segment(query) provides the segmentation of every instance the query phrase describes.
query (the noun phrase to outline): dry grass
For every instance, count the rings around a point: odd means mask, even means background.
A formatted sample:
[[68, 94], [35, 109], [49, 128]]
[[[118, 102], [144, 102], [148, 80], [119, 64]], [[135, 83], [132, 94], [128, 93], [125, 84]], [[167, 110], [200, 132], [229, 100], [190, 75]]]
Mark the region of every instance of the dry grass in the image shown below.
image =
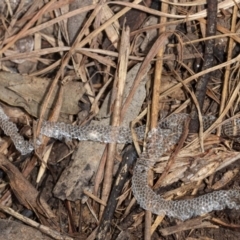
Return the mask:
[[[18, 8], [13, 8], [12, 1], [0, 1], [5, 8], [1, 15], [0, 64], [2, 70], [41, 79], [47, 77], [49, 81], [49, 87], [46, 91], [42, 100], [38, 102], [38, 122], [34, 132], [35, 142], [43, 120], [57, 121], [61, 116], [61, 108], [64, 95], [64, 86], [73, 80], [84, 84], [85, 97], [81, 99], [85, 107], [90, 105], [84, 118], [78, 119], [74, 113], [69, 116], [68, 121], [84, 124], [97, 117], [109, 93], [111, 94], [109, 110], [113, 117], [111, 123], [115, 126], [135, 120], [140, 124], [148, 111], [146, 122], [152, 128], [156, 127], [160, 112], [188, 112], [193, 103], [198, 106], [193, 87], [201, 75], [212, 73], [202, 114], [215, 115], [217, 120], [204, 132], [202, 131], [187, 142], [179, 153], [176, 161], [171, 162], [171, 169], [168, 169], [165, 179], [160, 182], [164, 186], [183, 180], [183, 186], [176, 185], [176, 189], [165, 192], [165, 196], [172, 198], [190, 194], [195, 195], [204, 188], [211, 188], [211, 183], [217, 184], [215, 178], [217, 171], [222, 170], [218, 175], [223, 176], [221, 187], [229, 183], [237, 174], [232, 174], [230, 165], [238, 159], [239, 154], [232, 149], [232, 142], [228, 141], [223, 142], [219, 137], [221, 133], [221, 125], [225, 122], [239, 117], [239, 65], [240, 55], [237, 47], [240, 42], [239, 31], [239, 0], [224, 0], [218, 4], [217, 36], [205, 37], [206, 22], [206, 0], [188, 2], [172, 2], [164, 0], [160, 10], [153, 9], [148, 6], [149, 1], [141, 5], [141, 1], [101, 1], [84, 5], [77, 9], [69, 11], [69, 6], [73, 1], [60, 0], [44, 1], [34, 1], [26, 6], [22, 0]], [[67, 227], [62, 229], [72, 236], [79, 230], [87, 239], [94, 239], [98, 225], [108, 198], [112, 185], [114, 162], [117, 147], [113, 144], [104, 152], [99, 153], [100, 165], [98, 166], [93, 194], [85, 190], [91, 200], [82, 207], [88, 217], [85, 223], [79, 224], [74, 218], [80, 217], [71, 210], [79, 204], [77, 200], [63, 210], [68, 217]], [[133, 236], [137, 232], [143, 237], [136, 228], [143, 223], [143, 216], [138, 212], [133, 224], [126, 218], [131, 215], [130, 208], [134, 202], [127, 182], [123, 195], [119, 197], [120, 203], [132, 201], [128, 206], [119, 204], [116, 213], [115, 221], [118, 226]], [[161, 216], [154, 219], [154, 225], [149, 214], [145, 221], [145, 239], [159, 236], [157, 228], [162, 221], [161, 233], [165, 236], [178, 233], [199, 224], [199, 220], [193, 220], [192, 225], [187, 223], [181, 228], [164, 230], [166, 223]], [[208, 39], [215, 39], [215, 44], [222, 56], [215, 57], [215, 66], [203, 71], [196, 71], [196, 60], [203, 61], [203, 45]], [[31, 164], [31, 168], [26, 175], [29, 176], [37, 163], [37, 159], [41, 160], [42, 170], [37, 179], [39, 185], [46, 174], [50, 151], [42, 149], [36, 150], [36, 155], [26, 159], [26, 165]], [[133, 117], [129, 118], [128, 111], [143, 79], [147, 73], [154, 82], [148, 81], [146, 85], [146, 96], [141, 108]], [[128, 95], [124, 97], [124, 90], [129, 70], [138, 63], [142, 64], [136, 74]], [[22, 51], [17, 44], [20, 39], [31, 36], [33, 47], [30, 51]], [[157, 174], [164, 173], [168, 157], [163, 156], [160, 163], [154, 168]], [[70, 18], [75, 19], [79, 15], [84, 15], [78, 30], [68, 22]], [[7, 145], [5, 151], [15, 162], [19, 156]], [[214, 220], [215, 224], [231, 227], [224, 219]], [[20, 106], [11, 102], [0, 96], [1, 100], [13, 106]], [[57, 96], [53, 95], [57, 86], [62, 86]], [[207, 225], [200, 223], [199, 228], [215, 227], [212, 225]], [[75, 31], [76, 37], [70, 40], [70, 31]], [[54, 107], [50, 105], [52, 97], [56, 98]], [[19, 101], [29, 101], [25, 94]], [[31, 102], [26, 111], [31, 115]], [[143, 41], [147, 41], [146, 48], [142, 47]], [[136, 16], [132, 10], [140, 10]], [[60, 231], [58, 219], [56, 231]], [[125, 230], [121, 222], [127, 223]], [[50, 116], [46, 109], [52, 109]], [[216, 135], [210, 135], [217, 129]], [[113, 232], [120, 232], [113, 227]], [[96, 227], [90, 226], [93, 221]], [[197, 109], [201, 116], [201, 108]], [[0, 202], [4, 202], [4, 194]], [[45, 146], [49, 139], [44, 140]], [[57, 212], [58, 218], [62, 213]]]

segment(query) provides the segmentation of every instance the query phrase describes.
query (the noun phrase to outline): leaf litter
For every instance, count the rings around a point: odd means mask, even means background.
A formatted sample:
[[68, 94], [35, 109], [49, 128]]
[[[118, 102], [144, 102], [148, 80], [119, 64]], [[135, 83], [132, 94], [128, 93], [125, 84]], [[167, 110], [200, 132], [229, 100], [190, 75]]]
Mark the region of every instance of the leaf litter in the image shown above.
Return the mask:
[[[239, 26], [238, 1], [225, 0], [218, 3], [217, 32], [215, 36], [206, 37], [207, 15], [206, 1], [202, 0], [189, 2], [183, 1], [176, 2], [147, 0], [148, 1], [96, 1], [84, 0], [66, 1], [0, 1], [1, 19], [0, 23], [1, 45], [0, 99], [5, 110], [11, 119], [18, 124], [22, 134], [27, 138], [36, 139], [42, 119], [48, 119], [81, 125], [92, 124], [110, 124], [112, 115], [112, 123], [130, 126], [130, 122], [152, 125], [150, 111], [150, 102], [157, 107], [157, 118], [160, 112], [164, 117], [173, 112], [189, 112], [194, 102], [190, 92], [194, 93], [196, 80], [210, 72], [210, 78], [202, 111], [206, 115], [220, 116], [211, 129], [221, 128], [222, 120], [236, 115], [239, 110]], [[38, 229], [54, 239], [100, 239], [108, 237], [110, 239], [151, 239], [193, 238], [204, 237], [214, 239], [238, 239], [239, 229], [239, 216], [228, 210], [203, 216], [181, 223], [159, 216], [146, 217], [135, 202], [130, 189], [130, 176], [125, 180], [123, 188], [116, 199], [108, 198], [110, 190], [116, 188], [113, 179], [121, 165], [121, 150], [124, 146], [110, 147], [102, 143], [67, 141], [63, 143], [45, 138], [44, 145], [33, 154], [23, 157], [12, 146], [11, 141], [2, 134], [1, 147], [1, 168], [3, 172], [1, 194], [1, 218], [6, 219], [11, 215], [25, 223]], [[161, 180], [159, 193], [170, 199], [179, 199], [191, 195], [198, 195], [221, 188], [228, 189], [239, 187], [239, 167], [238, 138], [224, 139], [218, 136], [219, 130], [213, 135], [203, 134], [204, 153], [199, 150], [199, 138], [195, 135], [188, 138], [183, 147], [171, 163], [170, 169], [165, 173], [169, 154], [162, 157], [154, 169], [155, 175], [154, 184], [164, 172], [165, 178]], [[208, 39], [215, 39], [214, 66], [208, 69], [200, 70], [204, 60], [204, 47]], [[104, 207], [114, 212], [104, 233], [101, 226], [105, 226]], [[159, 78], [159, 99], [152, 99], [153, 90], [158, 86], [150, 84], [153, 78]], [[122, 83], [124, 91], [123, 99], [119, 98], [118, 93]], [[30, 216], [19, 215], [27, 209], [31, 210]], [[122, 106], [117, 110], [113, 107], [119, 100]], [[119, 199], [117, 208], [112, 210], [111, 206]], [[125, 26], [130, 26], [129, 36]]]

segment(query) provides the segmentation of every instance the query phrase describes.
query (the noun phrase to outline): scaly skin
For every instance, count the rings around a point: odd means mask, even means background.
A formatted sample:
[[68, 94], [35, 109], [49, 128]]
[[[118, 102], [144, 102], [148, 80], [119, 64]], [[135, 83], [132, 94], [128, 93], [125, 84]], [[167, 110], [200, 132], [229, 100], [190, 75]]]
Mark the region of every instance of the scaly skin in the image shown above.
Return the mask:
[[[240, 190], [218, 191], [189, 200], [173, 201], [167, 201], [157, 194], [148, 186], [147, 177], [149, 169], [156, 163], [157, 159], [172, 146], [177, 143], [181, 135], [183, 125], [188, 115], [186, 114], [175, 114], [166, 119], [160, 121], [157, 129], [152, 130], [148, 135], [146, 152], [143, 152], [138, 160], [133, 174], [132, 183], [132, 188], [134, 195], [141, 207], [156, 214], [163, 214], [185, 220], [191, 217], [210, 212], [210, 211], [222, 209], [226, 207], [239, 209], [240, 205]], [[104, 142], [113, 142], [124, 143], [132, 141], [130, 129], [123, 127], [99, 126], [100, 125], [82, 127], [61, 123], [52, 123], [45, 121], [41, 130], [41, 134], [51, 137], [59, 139], [63, 138], [95, 141]], [[18, 132], [16, 125], [10, 121], [8, 117], [0, 106], [0, 126], [6, 135], [10, 136], [17, 149], [24, 155], [30, 152], [34, 149], [32, 143], [25, 140]], [[224, 134], [231, 136], [240, 132], [240, 118], [222, 125]], [[213, 116], [203, 117], [204, 129], [208, 128], [215, 119]], [[139, 138], [143, 138], [145, 126], [141, 126], [135, 130]]]

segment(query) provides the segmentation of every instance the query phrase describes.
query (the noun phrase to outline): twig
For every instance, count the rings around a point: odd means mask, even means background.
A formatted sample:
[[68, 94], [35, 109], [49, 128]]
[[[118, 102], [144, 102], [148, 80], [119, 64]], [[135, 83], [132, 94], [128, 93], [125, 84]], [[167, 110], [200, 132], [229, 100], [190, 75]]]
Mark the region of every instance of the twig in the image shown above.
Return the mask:
[[174, 163], [178, 154], [183, 146], [184, 143], [189, 131], [188, 132], [188, 127], [190, 120], [190, 118], [188, 118], [185, 123], [184, 125], [183, 132], [181, 138], [180, 138], [177, 146], [176, 147], [174, 151], [171, 155], [164, 170], [164, 171], [154, 186], [154, 190], [155, 189], [159, 188], [160, 185], [163, 180], [167, 175], [169, 172], [169, 171]]
[[[153, 92], [151, 110], [151, 127], [149, 128], [153, 129], [157, 128], [158, 124], [159, 104], [159, 100], [161, 84], [161, 79], [163, 67], [163, 58], [165, 47], [164, 43], [163, 45], [159, 50], [158, 48], [157, 56], [160, 60], [156, 61], [155, 68], [154, 81], [152, 89]], [[151, 238], [151, 224], [152, 214], [150, 211], [146, 211], [145, 216], [145, 220], [144, 239], [146, 240], [150, 240]], [[161, 7], [162, 12], [167, 12], [168, 10], [168, 4], [162, 2]], [[159, 33], [160, 35], [167, 31], [165, 26], [164, 26], [159, 29]], [[163, 23], [167, 22], [167, 18], [165, 17], [161, 17], [159, 22]], [[152, 178], [148, 180], [150, 181], [152, 185]]]
[[[207, 12], [208, 13], [206, 34], [207, 37], [216, 35], [216, 31], [217, 15], [218, 4], [217, 0], [209, 0], [207, 1], [208, 5]], [[199, 104], [200, 110], [202, 111], [204, 101], [206, 93], [207, 87], [207, 85], [210, 79], [210, 75], [209, 73], [204, 75], [198, 80], [195, 94]], [[214, 59], [213, 54], [215, 40], [213, 39], [209, 39], [208, 41], [207, 39], [205, 46], [204, 61], [203, 65], [202, 70], [205, 70], [210, 68], [214, 65], [213, 64]], [[195, 106], [195, 104], [192, 109], [191, 114], [192, 121], [190, 123], [190, 127], [189, 125], [190, 132], [194, 133], [198, 132], [199, 128], [199, 123], [197, 110]]]
[[[54, 79], [51, 84], [51, 85], [47, 93], [43, 103], [41, 107], [41, 113], [40, 111], [39, 121], [37, 127], [37, 136], [40, 131], [41, 125], [47, 108], [49, 104], [50, 99], [57, 84], [61, 76], [65, 75], [63, 74], [65, 66], [67, 65], [79, 42], [83, 37], [86, 31], [86, 27], [85, 29], [84, 27], [78, 35], [69, 51], [67, 52], [63, 58], [62, 63]], [[95, 11], [96, 12], [97, 12], [99, 8], [99, 6], [97, 6], [94, 10], [92, 14], [93, 16]], [[85, 25], [92, 20], [90, 17]]]
[[[230, 60], [218, 65], [213, 67], [200, 72], [194, 75], [189, 77], [182, 82], [185, 84], [187, 84], [201, 76], [207, 73], [212, 72], [218, 69], [220, 69], [224, 67], [235, 63], [240, 61], [240, 53], [238, 56]], [[182, 87], [182, 83], [179, 83], [175, 85], [174, 86], [167, 90], [162, 93], [161, 94], [161, 98], [162, 98], [171, 94], [172, 92], [176, 91]]]
[[120, 196], [123, 187], [126, 182], [127, 178], [129, 175], [129, 171], [133, 166], [133, 164], [137, 157], [136, 152], [133, 146], [129, 145], [124, 151], [124, 153], [122, 161], [119, 167], [119, 170], [116, 176], [116, 179], [113, 185], [111, 193], [109, 197], [109, 200], [103, 214], [98, 230], [97, 239], [106, 239], [106, 236], [108, 236], [111, 223], [118, 201], [118, 197]]
[[134, 95], [137, 90], [137, 88], [142, 79], [142, 76], [144, 76], [147, 70], [149, 65], [154, 57], [155, 57], [157, 51], [158, 52], [164, 46], [166, 39], [167, 38], [173, 34], [171, 33], [166, 32], [166, 33], [160, 35], [158, 38], [152, 46], [150, 50], [144, 59], [144, 60], [135, 78], [134, 83], [128, 96], [122, 108], [121, 120], [122, 119], [123, 119], [127, 109], [131, 102]]
[[[226, 104], [227, 98], [228, 88], [230, 72], [230, 65], [228, 65], [225, 70], [224, 80], [223, 83], [223, 87], [221, 97], [221, 101], [219, 113], [221, 114]], [[234, 8], [231, 27], [231, 32], [236, 32], [236, 24], [237, 20], [238, 6], [236, 5], [235, 4]], [[227, 60], [229, 60], [232, 58], [233, 44], [234, 42], [232, 38], [230, 38], [229, 41], [228, 49], [227, 54]], [[220, 126], [217, 130], [217, 135], [219, 135], [219, 137], [221, 132], [221, 128]]]
[[[123, 98], [123, 94], [126, 78], [127, 69], [129, 53], [130, 45], [129, 47], [130, 41], [130, 31], [129, 27], [124, 28], [124, 29], [122, 33], [118, 63], [118, 70], [116, 71], [115, 82], [114, 81], [115, 88], [112, 90], [117, 92], [116, 95], [116, 99], [114, 99], [114, 106], [112, 118], [112, 126], [119, 126], [121, 122], [120, 119]], [[112, 181], [113, 167], [114, 159], [115, 155], [116, 143], [112, 143], [110, 144], [109, 144], [107, 161], [106, 162], [106, 167], [103, 185], [102, 196], [102, 200], [106, 202], [107, 202], [109, 194], [111, 189]], [[102, 211], [100, 211], [100, 217], [102, 212]], [[101, 209], [103, 210], [103, 206], [102, 208]]]
[[20, 214], [16, 212], [12, 209], [8, 207], [4, 206], [0, 204], [0, 210], [12, 216], [29, 225], [39, 230], [43, 233], [53, 238], [53, 239], [62, 240], [73, 240], [73, 238], [66, 236], [65, 236], [58, 232], [49, 228], [49, 227], [43, 225], [34, 221], [33, 220], [26, 217], [21, 214]]
[[56, 0], [52, 0], [54, 1], [51, 1], [44, 6], [43, 6], [41, 10], [37, 12], [35, 16], [28, 22], [18, 34], [14, 36], [12, 40], [5, 45], [0, 51], [0, 54], [4, 53], [4, 51], [5, 51], [13, 45], [17, 40], [21, 38], [23, 33], [24, 33], [45, 13], [48, 9], [52, 5], [56, 2]]

